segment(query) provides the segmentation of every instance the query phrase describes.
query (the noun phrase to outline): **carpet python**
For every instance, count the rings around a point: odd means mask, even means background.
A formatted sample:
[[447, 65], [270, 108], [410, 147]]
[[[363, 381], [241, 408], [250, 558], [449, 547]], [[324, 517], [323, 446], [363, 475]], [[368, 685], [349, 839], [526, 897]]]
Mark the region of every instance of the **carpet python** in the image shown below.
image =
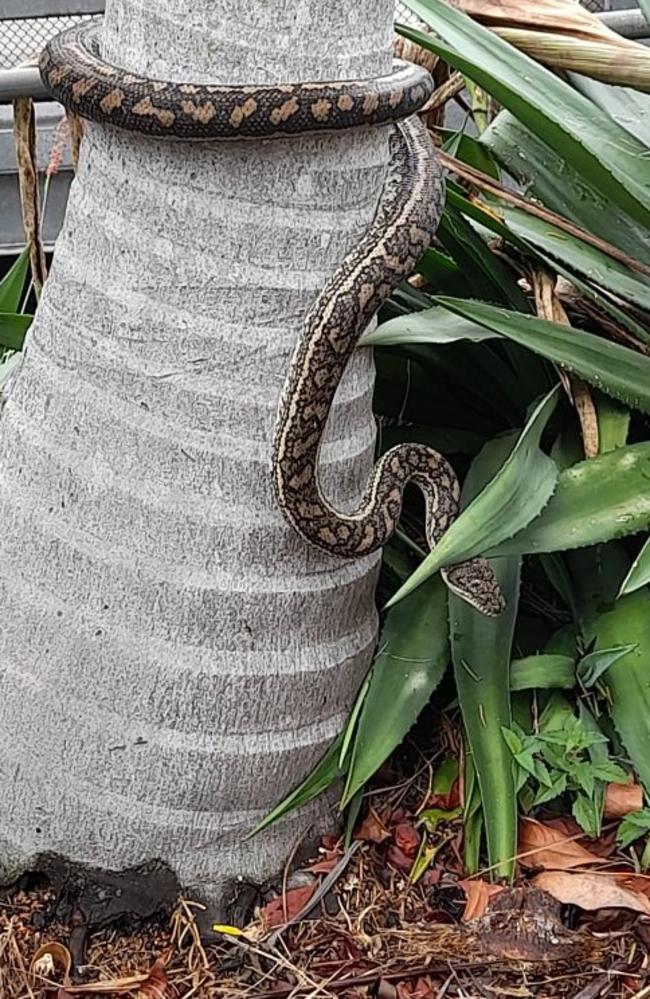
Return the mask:
[[[433, 81], [424, 68], [396, 60], [391, 74], [370, 80], [231, 86], [162, 81], [146, 78], [106, 62], [101, 57], [99, 24], [91, 21], [68, 29], [47, 43], [40, 60], [42, 81], [56, 99], [79, 116], [152, 136], [192, 140], [265, 139], [387, 123], [390, 128], [390, 161], [383, 191], [371, 226], [342, 262], [308, 312], [292, 361], [280, 403], [273, 448], [272, 473], [276, 499], [285, 518], [305, 540], [334, 556], [357, 559], [383, 547], [395, 532], [401, 512], [404, 488], [410, 482], [420, 487], [426, 503], [426, 542], [433, 548], [458, 513], [459, 485], [453, 469], [436, 450], [421, 444], [401, 444], [387, 451], [376, 464], [358, 508], [350, 514], [335, 510], [322, 492], [318, 473], [320, 446], [336, 390], [361, 333], [400, 281], [407, 277], [435, 233], [443, 209], [444, 183], [429, 134], [416, 114], [430, 96]], [[478, 557], [442, 570], [447, 586], [483, 614], [499, 615], [505, 603], [488, 561]]]

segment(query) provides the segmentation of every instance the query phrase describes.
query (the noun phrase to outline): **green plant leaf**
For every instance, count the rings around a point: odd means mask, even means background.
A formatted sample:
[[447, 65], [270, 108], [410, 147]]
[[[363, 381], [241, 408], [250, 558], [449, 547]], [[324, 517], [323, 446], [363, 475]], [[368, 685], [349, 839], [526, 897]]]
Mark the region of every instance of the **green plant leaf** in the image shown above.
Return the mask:
[[628, 435], [631, 416], [629, 409], [607, 395], [596, 391], [593, 395], [597, 413], [599, 440], [599, 453], [604, 453], [626, 445]]
[[600, 820], [597, 807], [591, 795], [578, 793], [573, 801], [572, 812], [573, 816], [580, 827], [591, 837], [595, 837], [599, 834], [600, 824]]
[[415, 270], [424, 277], [432, 290], [443, 290], [447, 293], [462, 296], [466, 288], [466, 281], [460, 269], [452, 259], [433, 247], [429, 247], [422, 256]]
[[545, 142], [590, 179], [596, 188], [646, 226], [650, 226], [650, 184], [646, 165], [647, 147], [601, 112], [593, 103], [556, 75], [459, 11], [440, 0], [408, 0], [408, 6], [442, 38], [443, 42], [415, 29], [398, 26], [400, 34], [435, 52], [482, 87]]
[[30, 315], [11, 313], [4, 313], [0, 312], [0, 345], [5, 348], [16, 351], [22, 350], [25, 336], [34, 318]]
[[370, 673], [366, 678], [358, 694], [347, 721], [346, 726], [342, 734], [342, 742], [339, 757], [339, 768], [345, 769], [345, 762], [353, 740], [358, 718], [363, 706], [370, 682]]
[[[579, 701], [579, 720], [584, 730], [594, 738], [587, 750], [592, 766], [608, 765], [608, 748], [607, 743], [598, 739], [602, 734], [600, 727], [596, 719], [583, 700]], [[593, 798], [597, 826], [594, 835], [600, 835], [604, 809], [605, 793], [605, 786], [601, 782], [596, 788]], [[623, 780], [627, 779], [624, 775]]]
[[22, 360], [22, 354], [17, 352], [7, 355], [0, 363], [0, 389], [2, 389], [9, 379], [10, 377], [20, 364]]
[[25, 283], [29, 267], [29, 249], [25, 247], [0, 282], [0, 313], [15, 313], [19, 311], [25, 287]]
[[645, 263], [650, 263], [650, 232], [646, 226], [638, 222], [609, 199], [606, 192], [598, 190], [591, 181], [589, 174], [577, 168], [572, 161], [551, 148], [507, 111], [501, 111], [480, 139], [505, 169], [526, 189], [528, 196], [587, 231], [613, 244], [631, 256]]
[[534, 689], [572, 689], [575, 685], [575, 664], [572, 658], [564, 655], [544, 654], [539, 654], [512, 661], [510, 675], [510, 691], [518, 691]]
[[565, 265], [583, 275], [590, 281], [637, 305], [641, 309], [650, 311], [650, 280], [642, 274], [634, 271], [593, 246], [539, 218], [515, 208], [504, 206], [499, 210], [509, 228], [519, 237], [542, 251], [551, 259], [559, 260]]
[[379, 453], [383, 453], [399, 443], [424, 443], [446, 455], [458, 453], [474, 455], [485, 442], [485, 437], [476, 431], [466, 430], [450, 427], [433, 427], [415, 426], [411, 424], [397, 425], [380, 425], [379, 430], [378, 448]]
[[459, 699], [469, 746], [480, 789], [489, 860], [500, 877], [511, 877], [513, 872], [513, 858], [516, 853], [516, 800], [512, 759], [501, 730], [511, 725], [508, 675], [513, 631], [518, 602], [519, 564], [518, 559], [503, 559], [493, 562], [493, 567], [509, 605], [499, 619], [487, 618], [456, 597], [450, 594], [450, 622], [452, 633], [452, 656]]
[[579, 661], [576, 672], [584, 687], [589, 688], [594, 686], [610, 667], [625, 655], [635, 649], [635, 645], [627, 645], [616, 648], [594, 651], [586, 655]]
[[421, 878], [431, 864], [440, 848], [441, 844], [433, 845], [427, 844], [426, 837], [423, 836], [415, 859], [409, 874], [409, 880], [413, 885]]
[[[512, 727], [509, 681], [512, 639], [518, 607], [520, 564], [517, 558], [494, 560], [492, 564], [506, 601], [506, 608], [499, 618], [487, 618], [451, 593], [449, 597], [449, 615], [453, 666], [472, 769], [475, 773], [482, 803], [480, 814], [474, 800], [469, 818], [472, 841], [467, 856], [475, 861], [481, 826], [485, 828], [489, 861], [498, 876], [512, 877], [516, 849], [516, 796], [513, 761], [501, 731]], [[514, 434], [491, 442], [484, 447], [472, 464], [463, 488], [463, 501], [470, 509], [472, 501], [516, 447]]]
[[460, 340], [469, 340], [476, 342], [498, 338], [499, 335], [479, 324], [449, 313], [447, 309], [440, 307], [436, 307], [420, 311], [402, 315], [383, 323], [375, 330], [362, 336], [359, 342], [359, 346], [399, 346], [405, 343], [441, 344], [450, 343]]
[[451, 809], [433, 808], [425, 810], [420, 813], [420, 818], [424, 823], [428, 831], [432, 833], [436, 831], [437, 827], [442, 823], [450, 822], [462, 815], [462, 809], [459, 805], [458, 807]]
[[[650, 147], [650, 95], [632, 88], [610, 85], [576, 73], [570, 73], [569, 78], [573, 87], [581, 92], [623, 128], [642, 141], [646, 146]], [[642, 0], [641, 5], [647, 4], [647, 0]]]
[[479, 786], [471, 754], [465, 743], [465, 759], [464, 814], [464, 841], [463, 846], [465, 866], [468, 874], [475, 874], [479, 869], [482, 835], [484, 826], [482, 805]]
[[454, 756], [450, 756], [438, 767], [434, 774], [431, 787], [431, 792], [433, 796], [448, 796], [451, 792], [459, 776], [459, 765], [458, 761]]
[[444, 245], [462, 272], [473, 274], [472, 294], [492, 301], [501, 303], [523, 312], [530, 312], [528, 300], [520, 288], [512, 274], [491, 250], [474, 228], [457, 209], [448, 204], [442, 219], [436, 236]]
[[491, 177], [499, 181], [500, 173], [499, 168], [489, 151], [474, 137], [462, 131], [453, 132], [442, 127], [438, 132], [443, 141], [442, 147], [445, 152]]
[[633, 444], [579, 463], [561, 472], [553, 496], [537, 518], [515, 536], [488, 550], [488, 554], [495, 556], [561, 551], [589, 546], [642, 531], [650, 527], [650, 442]]
[[350, 766], [342, 801], [343, 807], [383, 763], [404, 738], [441, 680], [449, 660], [446, 589], [440, 578], [435, 578], [387, 614], [380, 639], [378, 652], [371, 670], [368, 686], [350, 753]]
[[631, 593], [647, 585], [650, 581], [650, 538], [648, 538], [633, 563], [620, 588], [619, 596]]
[[523, 250], [527, 245], [521, 241], [493, 213], [486, 203], [475, 199], [470, 201], [465, 195], [462, 190], [450, 177], [446, 184], [446, 193], [447, 203], [457, 209], [467, 218], [477, 223], [479, 227], [487, 230], [493, 234], [511, 242]]
[[638, 839], [650, 832], [650, 808], [645, 808], [639, 811], [630, 813], [623, 818], [617, 831], [617, 842], [624, 848], [629, 846]]
[[462, 318], [483, 325], [494, 332], [512, 340], [579, 375], [591, 384], [634, 408], [650, 413], [650, 358], [622, 346], [576, 328], [509, 311], [479, 302], [439, 297], [436, 302]]
[[286, 797], [248, 834], [247, 838], [251, 838], [270, 826], [283, 816], [296, 809], [303, 806], [325, 791], [343, 776], [344, 772], [339, 765], [339, 759], [343, 737], [341, 733], [332, 743], [326, 752], [305, 780]]
[[635, 646], [632, 650], [618, 659], [607, 671], [603, 681], [609, 692], [610, 715], [623, 744], [646, 792], [650, 791], [650, 591], [640, 590], [622, 597], [610, 608], [597, 615], [589, 628], [588, 637], [595, 641], [595, 651], [631, 645]]
[[563, 558], [570, 572], [573, 596], [572, 615], [581, 637], [580, 645], [582, 649], [590, 649], [589, 642], [585, 627], [600, 611], [614, 603], [623, 579], [629, 570], [630, 560], [623, 545], [615, 541], [567, 551]]
[[539, 447], [541, 435], [557, 403], [558, 391], [555, 387], [536, 407], [512, 450], [492, 480], [471, 503], [459, 515], [435, 547], [387, 605], [394, 605], [442, 568], [465, 560], [494, 547], [533, 520], [548, 502], [556, 485], [558, 475], [556, 465]]

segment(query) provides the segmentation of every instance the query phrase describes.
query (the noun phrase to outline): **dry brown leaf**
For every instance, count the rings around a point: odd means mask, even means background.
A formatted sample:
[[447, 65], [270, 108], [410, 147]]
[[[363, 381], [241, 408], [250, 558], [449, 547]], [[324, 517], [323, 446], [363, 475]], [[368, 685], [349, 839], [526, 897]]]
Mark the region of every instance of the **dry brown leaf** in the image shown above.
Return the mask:
[[602, 873], [555, 871], [545, 871], [534, 878], [533, 883], [550, 894], [564, 904], [571, 904], [590, 911], [606, 908], [626, 908], [648, 915], [650, 914], [650, 900], [642, 894], [623, 888], [614, 877]]
[[168, 994], [169, 984], [165, 968], [165, 961], [158, 957], [150, 969], [147, 981], [141, 985], [136, 994], [135, 999], [164, 999]]
[[577, 867], [599, 863], [601, 859], [582, 845], [579, 841], [568, 839], [562, 832], [529, 818], [521, 818], [519, 828], [519, 854], [518, 859], [523, 866], [532, 867], [540, 867], [553, 870], [567, 870]]
[[51, 981], [60, 981], [67, 986], [72, 965], [72, 959], [69, 949], [62, 944], [57, 942], [49, 942], [40, 946], [34, 954], [31, 961], [29, 971], [31, 983], [44, 979]]
[[492, 30], [496, 34], [534, 59], [556, 70], [572, 70], [608, 83], [634, 87], [646, 91], [650, 88], [650, 52], [638, 42], [618, 35], [601, 22], [596, 16], [570, 0], [457, 0], [451, 0], [452, 4]]
[[132, 993], [149, 979], [149, 973], [142, 973], [122, 978], [118, 978], [79, 985], [67, 985], [65, 991], [72, 996], [82, 995], [93, 996], [98, 995], [127, 994]]
[[[598, 455], [600, 447], [598, 414], [588, 384], [574, 373], [560, 366], [559, 373], [566, 392], [576, 411], [580, 423], [585, 457], [592, 458]], [[570, 321], [556, 290], [557, 278], [544, 269], [535, 267], [532, 272], [532, 282], [537, 313], [541, 318], [571, 327]]]
[[[563, 838], [577, 841], [584, 841], [584, 832], [574, 819], [569, 816], [558, 816], [543, 819], [544, 823], [548, 828], [556, 830]], [[589, 839], [588, 846], [589, 852], [600, 858], [609, 858], [616, 849], [616, 829], [612, 828], [607, 832], [602, 832], [598, 839]]]
[[380, 843], [391, 837], [390, 833], [374, 810], [370, 807], [368, 813], [355, 832], [354, 838], [361, 841]]
[[626, 41], [604, 25], [598, 18], [571, 0], [451, 0], [451, 4], [483, 24], [498, 27], [517, 27], [531, 29], [538, 29], [581, 37], [605, 40], [626, 48]]
[[58, 991], [56, 999], [65, 999], [81, 995], [93, 996], [110, 995], [126, 995], [135, 993], [134, 999], [167, 999], [169, 987], [165, 969], [165, 962], [163, 958], [157, 958], [148, 972], [125, 977], [79, 985], [73, 985], [67, 984]]
[[608, 872], [617, 882], [623, 889], [646, 896], [650, 901], [650, 876], [632, 871], [618, 870]]
[[460, 806], [461, 802], [461, 786], [460, 779], [456, 777], [450, 790], [447, 794], [431, 794], [426, 801], [426, 809], [437, 808], [444, 810], [452, 810]]
[[503, 886], [494, 884], [478, 879], [468, 879], [464, 881], [459, 881], [458, 885], [465, 891], [467, 900], [465, 909], [462, 918], [462, 922], [467, 922], [483, 915], [493, 897], [503, 891]]
[[393, 829], [393, 835], [395, 844], [400, 851], [409, 857], [414, 858], [420, 845], [420, 835], [412, 824], [407, 822], [402, 822]]
[[410, 873], [413, 866], [413, 857], [407, 855], [395, 845], [391, 845], [388, 850], [386, 857], [387, 863], [394, 867], [398, 870], [405, 873]]
[[310, 864], [303, 868], [311, 874], [326, 874], [331, 872], [341, 858], [341, 854], [336, 854], [316, 861]]
[[267, 926], [271, 928], [278, 927], [291, 920], [299, 913], [308, 902], [316, 889], [316, 883], [293, 888], [287, 891], [285, 895], [273, 899], [261, 909], [261, 913]]
[[641, 786], [633, 783], [629, 784], [611, 783], [607, 785], [605, 796], [604, 814], [606, 818], [611, 819], [622, 818], [631, 812], [640, 811], [643, 807], [643, 791]]

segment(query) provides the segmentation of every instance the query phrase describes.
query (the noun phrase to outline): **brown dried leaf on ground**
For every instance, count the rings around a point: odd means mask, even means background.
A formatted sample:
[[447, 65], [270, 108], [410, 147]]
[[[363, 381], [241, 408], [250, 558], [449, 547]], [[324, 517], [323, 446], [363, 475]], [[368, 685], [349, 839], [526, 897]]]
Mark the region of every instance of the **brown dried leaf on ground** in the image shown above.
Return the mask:
[[267, 928], [274, 928], [280, 926], [294, 918], [306, 905], [316, 890], [316, 883], [290, 889], [284, 895], [273, 899], [261, 909], [261, 915]]
[[604, 874], [587, 872], [571, 873], [564, 871], [545, 871], [534, 878], [533, 883], [550, 894], [564, 904], [571, 904], [592, 912], [604, 908], [625, 908], [645, 914], [650, 914], [650, 899], [638, 892], [629, 890], [621, 886], [614, 877]]
[[34, 954], [29, 969], [29, 976], [31, 984], [38, 983], [43, 979], [50, 981], [62, 981], [64, 985], [68, 983], [72, 964], [72, 957], [67, 947], [61, 943], [53, 941], [41, 945]]
[[163, 999], [170, 994], [170, 988], [167, 976], [165, 963], [162, 958], [158, 958], [151, 967], [147, 981], [141, 985], [136, 994], [135, 999]]
[[646, 896], [650, 901], [650, 875], [639, 873], [638, 874], [631, 870], [627, 871], [618, 869], [609, 872], [611, 875], [622, 888]]
[[391, 835], [375, 811], [370, 807], [368, 813], [356, 830], [353, 839], [369, 842], [381, 843], [387, 839], [389, 839]]
[[611, 819], [622, 818], [631, 812], [640, 811], [643, 807], [643, 788], [637, 784], [627, 784], [611, 783], [607, 785], [605, 796], [604, 814], [606, 818]]
[[434, 987], [431, 980], [428, 976], [418, 978], [413, 981], [406, 981], [398, 983], [395, 992], [396, 999], [435, 999], [438, 990], [434, 991]]
[[563, 831], [529, 818], [521, 818], [519, 828], [519, 854], [518, 859], [524, 867], [540, 867], [553, 870], [567, 870], [577, 867], [600, 863], [600, 858], [589, 850], [578, 840], [567, 837]]
[[410, 873], [413, 863], [413, 857], [407, 855], [401, 850], [397, 846], [391, 845], [388, 850], [386, 857], [387, 863], [403, 873]]
[[331, 872], [341, 858], [341, 854], [334, 854], [330, 855], [327, 855], [311, 864], [307, 865], [304, 869], [312, 874], [326, 874]]
[[396, 847], [404, 854], [409, 857], [414, 858], [420, 845], [420, 835], [412, 824], [408, 822], [402, 822], [394, 828], [393, 835]]
[[138, 988], [149, 980], [149, 973], [143, 973], [121, 978], [115, 978], [108, 980], [79, 985], [67, 985], [65, 990], [71, 996], [105, 996], [133, 994]]
[[[543, 819], [544, 825], [558, 832], [565, 839], [571, 839], [577, 842], [585, 843], [585, 833], [571, 816], [557, 816]], [[588, 849], [590, 853], [602, 859], [610, 857], [616, 848], [616, 829], [612, 828], [608, 831], [602, 832], [598, 839], [588, 839]]]
[[460, 785], [460, 780], [457, 778], [453, 783], [451, 788], [448, 793], [434, 793], [428, 796], [426, 803], [426, 809], [437, 808], [447, 811], [450, 811], [460, 806], [461, 802]]
[[467, 900], [465, 909], [461, 921], [466, 922], [478, 918], [484, 914], [492, 898], [503, 891], [503, 886], [490, 883], [480, 879], [469, 879], [457, 883], [465, 892]]

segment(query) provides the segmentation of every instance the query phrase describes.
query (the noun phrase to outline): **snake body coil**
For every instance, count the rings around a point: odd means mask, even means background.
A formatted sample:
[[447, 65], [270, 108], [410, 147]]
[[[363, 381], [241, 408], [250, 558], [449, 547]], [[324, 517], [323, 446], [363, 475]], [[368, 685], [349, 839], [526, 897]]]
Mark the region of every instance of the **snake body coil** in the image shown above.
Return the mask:
[[[389, 450], [377, 463], [357, 511], [347, 515], [334, 509], [320, 489], [318, 470], [320, 446], [336, 390], [361, 333], [401, 279], [406, 277], [431, 241], [444, 206], [443, 182], [429, 134], [414, 113], [427, 101], [432, 84], [429, 74], [420, 67], [397, 61], [392, 75], [367, 81], [238, 86], [166, 82], [145, 78], [105, 62], [101, 57], [97, 24], [75, 26], [52, 40], [41, 55], [40, 68], [44, 84], [61, 103], [83, 117], [158, 137], [189, 139], [270, 138], [392, 122], [390, 163], [384, 190], [371, 227], [338, 267], [310, 310], [294, 354], [280, 404], [273, 449], [273, 484], [282, 514], [306, 540], [333, 555], [349, 558], [365, 556], [383, 546], [397, 529], [406, 483], [416, 483], [425, 496], [427, 541], [432, 548], [457, 515], [459, 492], [457, 477], [443, 457], [429, 446], [403, 444]], [[499, 614], [504, 600], [488, 563], [479, 557], [442, 571], [449, 588], [485, 614]]]

